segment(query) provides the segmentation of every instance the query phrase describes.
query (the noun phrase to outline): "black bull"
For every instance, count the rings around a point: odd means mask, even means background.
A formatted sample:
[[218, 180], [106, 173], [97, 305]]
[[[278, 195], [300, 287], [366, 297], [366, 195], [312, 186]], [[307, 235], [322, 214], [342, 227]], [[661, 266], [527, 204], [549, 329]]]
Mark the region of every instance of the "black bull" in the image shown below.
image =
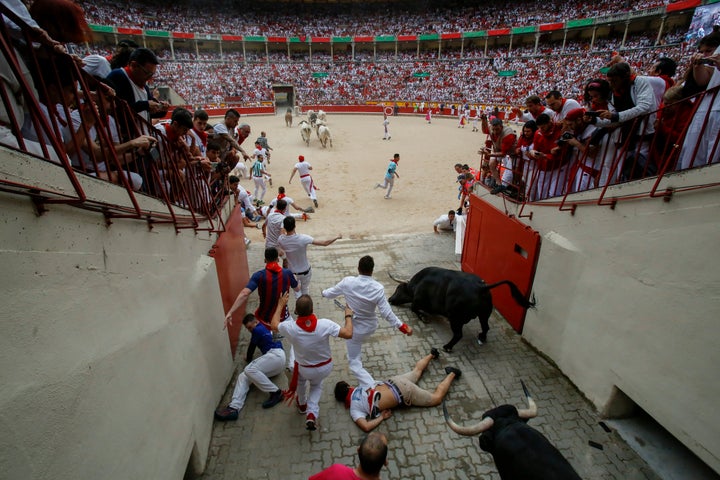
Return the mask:
[[502, 480], [581, 480], [581, 478], [560, 452], [539, 432], [525, 423], [537, 415], [537, 407], [523, 383], [528, 403], [528, 409], [519, 409], [511, 405], [501, 405], [484, 413], [480, 422], [472, 427], [461, 427], [451, 419], [444, 401], [443, 410], [446, 422], [453, 431], [462, 435], [473, 436], [480, 434], [480, 448], [491, 454]]
[[481, 325], [481, 331], [477, 338], [480, 343], [485, 342], [489, 328], [488, 321], [493, 309], [492, 298], [490, 290], [500, 285], [507, 284], [515, 301], [524, 308], [534, 307], [535, 303], [527, 300], [513, 282], [506, 280], [488, 285], [478, 276], [470, 273], [435, 267], [426, 267], [414, 275], [409, 282], [401, 282], [389, 300], [392, 305], [411, 303], [411, 310], [422, 319], [425, 314], [443, 315], [449, 320], [454, 337], [442, 348], [449, 352], [462, 337], [463, 326], [477, 316]]

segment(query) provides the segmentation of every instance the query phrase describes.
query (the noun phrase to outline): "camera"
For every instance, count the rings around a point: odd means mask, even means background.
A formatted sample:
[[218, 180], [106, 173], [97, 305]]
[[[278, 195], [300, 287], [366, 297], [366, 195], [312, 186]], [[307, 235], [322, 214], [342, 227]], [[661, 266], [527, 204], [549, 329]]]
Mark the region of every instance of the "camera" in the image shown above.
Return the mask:
[[569, 140], [575, 138], [573, 134], [569, 132], [564, 132], [561, 136], [557, 141], [556, 143], [559, 145], [563, 145], [564, 144]]
[[229, 173], [232, 169], [228, 163], [224, 161], [220, 161], [222, 162], [213, 162], [212, 164], [213, 172], [223, 174], [223, 175]]
[[159, 148], [155, 145], [149, 149], [149, 154], [151, 158], [154, 162], [158, 161], [160, 157], [160, 153]]
[[586, 115], [590, 117], [596, 118], [600, 116], [600, 112], [594, 111], [586, 111], [585, 114]]

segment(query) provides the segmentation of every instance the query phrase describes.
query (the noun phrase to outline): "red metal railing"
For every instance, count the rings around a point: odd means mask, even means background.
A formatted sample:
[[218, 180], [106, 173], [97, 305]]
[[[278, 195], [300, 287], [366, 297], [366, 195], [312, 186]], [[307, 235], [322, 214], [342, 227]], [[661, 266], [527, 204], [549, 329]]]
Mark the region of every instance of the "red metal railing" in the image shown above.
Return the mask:
[[[638, 117], [622, 124], [612, 124], [606, 128], [605, 136], [597, 143], [594, 159], [589, 148], [583, 152], [566, 145], [561, 147], [560, 160], [553, 170], [542, 171], [536, 162], [513, 158], [514, 177], [505, 199], [521, 205], [518, 217], [531, 217], [532, 213], [524, 214], [527, 205], [554, 207], [574, 213], [577, 206], [593, 204], [613, 206], [618, 202], [650, 197], [662, 197], [667, 200], [674, 192], [719, 186], [713, 183], [661, 190], [662, 179], [677, 172], [706, 166], [720, 161], [720, 132], [717, 127], [713, 128], [712, 107], [719, 100], [720, 85], [691, 97], [663, 106], [658, 110]], [[644, 192], [619, 196], [608, 188], [644, 178], [656, 178]], [[589, 199], [579, 199], [570, 195], [582, 191], [594, 191], [598, 194]], [[478, 188], [491, 188], [480, 181]], [[655, 125], [654, 134], [649, 128]]]
[[[171, 223], [177, 230], [191, 228], [197, 230], [224, 231], [224, 223], [219, 213], [223, 203], [228, 200], [226, 178], [203, 170], [187, 150], [170, 143], [166, 135], [143, 118], [134, 113], [125, 102], [115, 97], [113, 90], [81, 70], [81, 63], [40, 37], [4, 4], [0, 4], [0, 12], [20, 28], [11, 30], [5, 23], [0, 24], [1, 81], [0, 86], [0, 144], [61, 167], [73, 190], [24, 183], [8, 178], [0, 178], [0, 190], [31, 196], [41, 214], [46, 204], [63, 203], [100, 212], [111, 222], [112, 218], [138, 218], [152, 224]], [[114, 183], [125, 190], [127, 201], [113, 203], [104, 199], [89, 198], [81, 180], [84, 175]], [[116, 147], [143, 134], [153, 136], [159, 156], [153, 156], [147, 148], [134, 148], [132, 143]], [[140, 201], [143, 196], [158, 198], [162, 205]], [[142, 178], [143, 188], [131, 179]]]

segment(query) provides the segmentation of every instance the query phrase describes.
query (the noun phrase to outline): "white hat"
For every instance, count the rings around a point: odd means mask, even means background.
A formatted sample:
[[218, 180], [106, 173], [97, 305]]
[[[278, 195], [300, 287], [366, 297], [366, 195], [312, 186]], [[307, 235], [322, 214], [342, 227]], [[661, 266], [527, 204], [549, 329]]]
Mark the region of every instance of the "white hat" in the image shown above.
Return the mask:
[[82, 68], [90, 75], [104, 79], [112, 71], [109, 61], [104, 57], [100, 55], [90, 55], [83, 58], [84, 65]]

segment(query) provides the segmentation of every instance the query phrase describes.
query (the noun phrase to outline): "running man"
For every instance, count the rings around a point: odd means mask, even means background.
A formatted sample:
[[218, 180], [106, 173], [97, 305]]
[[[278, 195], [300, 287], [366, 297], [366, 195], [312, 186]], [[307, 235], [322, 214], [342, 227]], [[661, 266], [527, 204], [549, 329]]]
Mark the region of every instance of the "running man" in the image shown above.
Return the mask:
[[309, 162], [306, 162], [304, 156], [300, 155], [298, 158], [298, 163], [296, 163], [292, 171], [288, 184], [290, 184], [296, 172], [299, 174], [301, 183], [304, 189], [313, 202], [314, 206], [318, 208], [318, 203], [316, 194], [317, 188], [310, 173], [313, 168]]
[[374, 188], [387, 188], [387, 191], [384, 197], [386, 199], [390, 199], [392, 190], [394, 185], [394, 181], [395, 177], [399, 178], [399, 174], [397, 172], [397, 165], [400, 159], [400, 156], [397, 152], [392, 159], [389, 164], [385, 175], [383, 184], [377, 184]]

